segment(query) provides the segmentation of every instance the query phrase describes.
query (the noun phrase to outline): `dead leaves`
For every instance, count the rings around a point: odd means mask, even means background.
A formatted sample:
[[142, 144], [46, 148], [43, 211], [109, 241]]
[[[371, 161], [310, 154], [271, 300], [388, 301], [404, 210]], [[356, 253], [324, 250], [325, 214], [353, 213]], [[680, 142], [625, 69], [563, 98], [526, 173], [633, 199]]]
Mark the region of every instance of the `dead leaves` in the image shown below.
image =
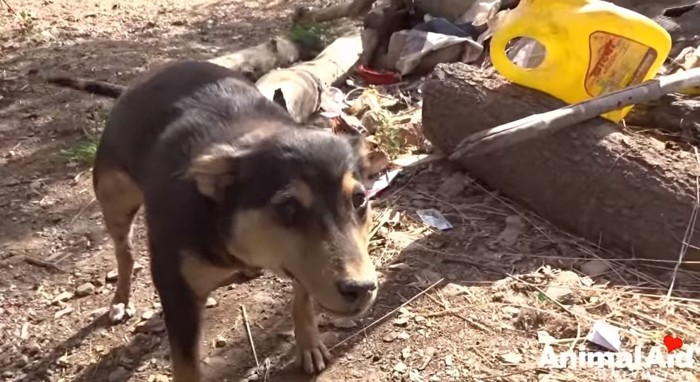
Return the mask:
[[[332, 99], [328, 98], [324, 101], [325, 116], [331, 117], [331, 124], [333, 132], [353, 135], [362, 134], [365, 138], [370, 150], [370, 172], [372, 176], [389, 168], [391, 159], [403, 154], [407, 154], [427, 148], [421, 127], [420, 107], [409, 106], [403, 101], [388, 95], [380, 93], [376, 88], [358, 88], [348, 93], [344, 98], [338, 95], [339, 90], [332, 92]], [[360, 93], [356, 97], [352, 98], [355, 93]]]

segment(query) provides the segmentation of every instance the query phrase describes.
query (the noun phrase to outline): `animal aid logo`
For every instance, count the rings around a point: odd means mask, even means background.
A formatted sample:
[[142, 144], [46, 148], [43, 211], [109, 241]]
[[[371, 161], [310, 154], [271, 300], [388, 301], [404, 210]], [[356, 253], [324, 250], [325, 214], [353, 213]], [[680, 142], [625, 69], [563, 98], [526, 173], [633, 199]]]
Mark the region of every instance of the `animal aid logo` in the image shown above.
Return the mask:
[[634, 371], [656, 368], [671, 369], [675, 368], [682, 369], [689, 369], [694, 367], [696, 346], [687, 346], [683, 349], [683, 339], [668, 335], [663, 338], [664, 345], [653, 346], [645, 352], [642, 346], [635, 346], [633, 351], [614, 351], [596, 352], [586, 351], [582, 344], [577, 352], [571, 351], [556, 353], [550, 343], [546, 345], [538, 364], [539, 368], [568, 368], [577, 369], [581, 368], [618, 369], [623, 369]]

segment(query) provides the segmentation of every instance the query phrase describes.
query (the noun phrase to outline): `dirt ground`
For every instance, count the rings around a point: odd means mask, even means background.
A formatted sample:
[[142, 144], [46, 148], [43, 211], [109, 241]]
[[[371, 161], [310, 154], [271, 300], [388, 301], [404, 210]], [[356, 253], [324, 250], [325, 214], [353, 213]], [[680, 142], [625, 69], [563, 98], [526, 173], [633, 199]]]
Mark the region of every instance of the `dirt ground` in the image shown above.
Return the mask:
[[[138, 218], [135, 237], [141, 267], [132, 286], [137, 314], [123, 325], [107, 326], [103, 316], [113, 293], [114, 257], [92, 194], [90, 168], [70, 154], [101, 125], [112, 101], [32, 82], [30, 73], [60, 72], [123, 83], [155, 64], [174, 58], [210, 58], [260, 42], [287, 27], [295, 3], [236, 0], [109, 0], [6, 0], [17, 14], [31, 11], [37, 18], [25, 17], [19, 23], [0, 1], [0, 320], [0, 379], [7, 381], [169, 381], [168, 349], [157, 297], [150, 281], [142, 218]], [[621, 328], [623, 348], [663, 346], [662, 338], [670, 333], [685, 340], [685, 349], [698, 341], [698, 274], [673, 272], [673, 263], [642, 267], [561, 232], [479, 184], [449, 164], [439, 161], [404, 170], [387, 191], [376, 198], [371, 249], [382, 279], [378, 301], [371, 311], [356, 320], [322, 319], [325, 340], [336, 360], [317, 381], [462, 381], [651, 380], [695, 381], [700, 372], [698, 354], [692, 368], [643, 371], [591, 369], [554, 369], [537, 366], [548, 334], [557, 350], [579, 349], [595, 320], [602, 319]], [[224, 287], [215, 292], [206, 314], [202, 346], [206, 373], [211, 381], [265, 380], [274, 381], [313, 381], [289, 365], [294, 353], [288, 309], [290, 283], [267, 274], [247, 284]], [[454, 227], [441, 232], [422, 223], [415, 211], [429, 208], [439, 209]], [[239, 307], [246, 306], [258, 368]], [[672, 275], [675, 279], [673, 298], [665, 298]]]

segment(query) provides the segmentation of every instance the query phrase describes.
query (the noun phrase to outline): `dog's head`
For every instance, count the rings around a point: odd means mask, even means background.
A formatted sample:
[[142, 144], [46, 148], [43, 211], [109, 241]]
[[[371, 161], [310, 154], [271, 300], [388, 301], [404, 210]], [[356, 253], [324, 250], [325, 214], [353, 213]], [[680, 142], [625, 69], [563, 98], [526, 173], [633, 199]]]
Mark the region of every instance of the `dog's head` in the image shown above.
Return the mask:
[[188, 173], [194, 181], [199, 192], [212, 200], [219, 215], [227, 252], [252, 266], [267, 268], [293, 278], [305, 288], [322, 308], [338, 315], [355, 315], [364, 312], [374, 301], [377, 289], [377, 274], [368, 253], [368, 239], [371, 210], [366, 188], [367, 174], [366, 152], [362, 138], [341, 136], [319, 130], [298, 128], [254, 133], [232, 145], [213, 146], [194, 158]]

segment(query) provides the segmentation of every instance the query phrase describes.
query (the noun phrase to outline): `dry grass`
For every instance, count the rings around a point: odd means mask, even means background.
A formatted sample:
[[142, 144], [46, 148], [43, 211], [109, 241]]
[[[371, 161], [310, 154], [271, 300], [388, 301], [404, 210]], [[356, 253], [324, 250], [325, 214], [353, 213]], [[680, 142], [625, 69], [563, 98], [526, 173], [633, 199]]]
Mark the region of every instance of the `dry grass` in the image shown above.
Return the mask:
[[[642, 345], [645, 351], [654, 346], [663, 346], [663, 337], [669, 334], [683, 338], [686, 350], [697, 345], [700, 332], [698, 325], [700, 279], [697, 274], [678, 267], [683, 258], [676, 262], [622, 258], [602, 250], [595, 244], [582, 241], [558, 230], [534, 215], [472, 181], [471, 186], [490, 196], [493, 201], [486, 203], [464, 204], [419, 191], [402, 191], [393, 198], [426, 198], [455, 212], [463, 223], [485, 221], [504, 216], [519, 216], [532, 230], [532, 234], [518, 239], [518, 247], [534, 241], [560, 247], [564, 244], [566, 252], [581, 254], [576, 256], [561, 256], [498, 252], [496, 262], [470, 258], [470, 251], [438, 250], [425, 245], [414, 245], [419, 253], [431, 253], [445, 261], [457, 262], [502, 276], [500, 280], [470, 283], [466, 298], [448, 298], [437, 289], [434, 293], [425, 295], [434, 303], [428, 309], [416, 307], [414, 313], [435, 319], [439, 326], [439, 317], [458, 317], [469, 324], [476, 331], [472, 338], [478, 338], [480, 354], [488, 359], [509, 349], [522, 356], [523, 362], [514, 367], [492, 360], [481, 365], [479, 375], [471, 375], [469, 380], [517, 380], [516, 375], [546, 374], [550, 380], [609, 380], [613, 374], [596, 369], [566, 370], [543, 370], [536, 367], [543, 348], [537, 337], [544, 331], [555, 339], [556, 351], [578, 351], [579, 346], [595, 351], [601, 350], [584, 339], [595, 321], [601, 320], [619, 327], [622, 339], [622, 349], [631, 351], [635, 345]], [[651, 371], [649, 375], [676, 380], [689, 380], [700, 370], [696, 366], [685, 374], [676, 369]], [[591, 278], [576, 269], [590, 261], [605, 262], [610, 270]], [[620, 370], [614, 377], [621, 380], [643, 380], [647, 372]], [[529, 272], [518, 274], [518, 265], [508, 264], [510, 259], [544, 264]], [[557, 286], [557, 278], [572, 269], [579, 277], [576, 285]], [[571, 294], [567, 303], [562, 303], [546, 292], [564, 288]], [[474, 236], [490, 236], [492, 231], [479, 232], [479, 223], [471, 225]], [[384, 236], [397, 233], [381, 219], [379, 223], [385, 227]], [[493, 312], [514, 312], [511, 320]], [[397, 257], [384, 254], [389, 259]], [[504, 344], [511, 344], [504, 350]]]

